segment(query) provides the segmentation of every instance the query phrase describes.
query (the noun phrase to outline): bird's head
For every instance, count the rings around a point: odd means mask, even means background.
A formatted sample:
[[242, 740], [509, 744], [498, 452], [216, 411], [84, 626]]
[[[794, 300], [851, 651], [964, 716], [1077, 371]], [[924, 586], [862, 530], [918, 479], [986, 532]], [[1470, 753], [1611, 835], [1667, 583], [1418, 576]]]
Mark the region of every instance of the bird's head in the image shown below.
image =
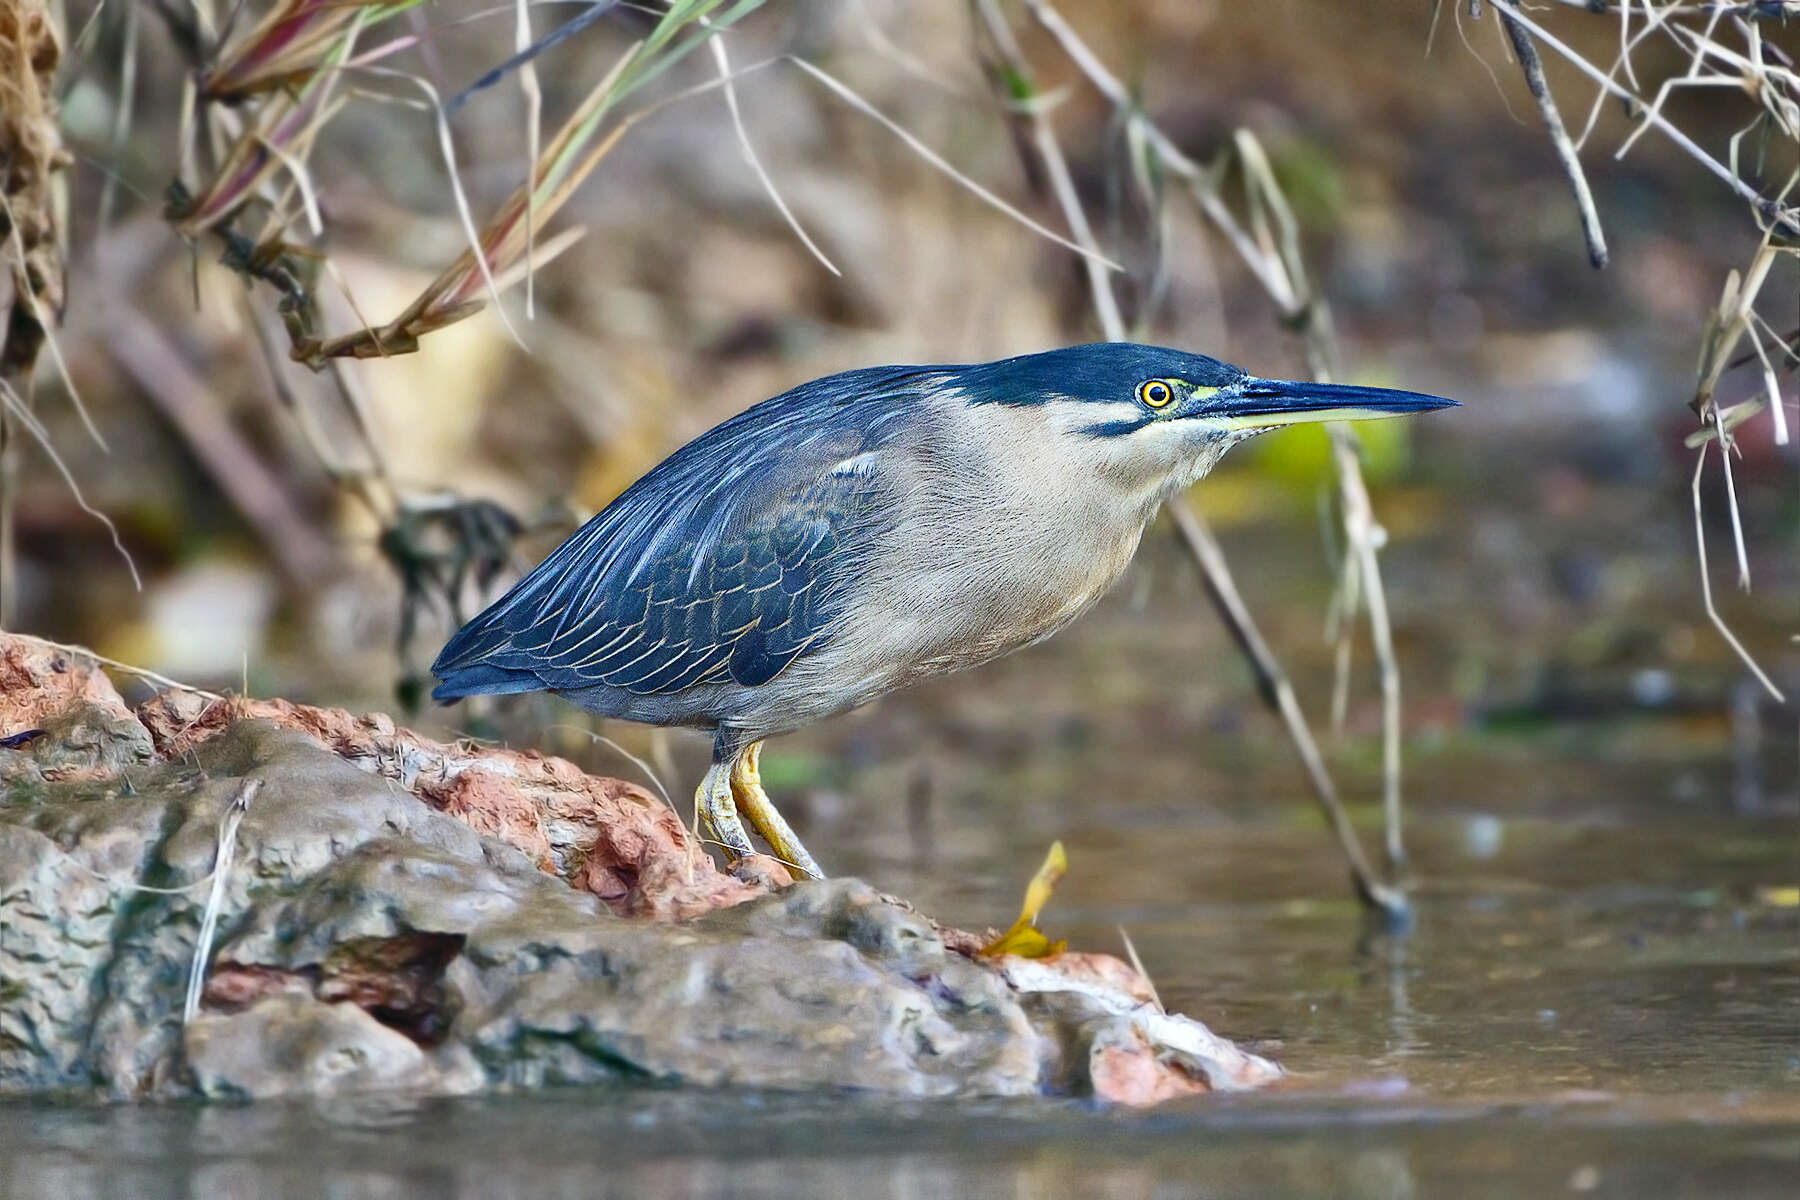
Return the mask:
[[958, 369], [954, 382], [969, 405], [1004, 405], [1037, 414], [1052, 437], [1074, 440], [1062, 448], [1128, 487], [1169, 491], [1191, 484], [1211, 468], [1231, 445], [1255, 434], [1297, 423], [1384, 418], [1453, 406], [1457, 402], [1425, 394], [1379, 388], [1263, 379], [1212, 358], [1170, 349], [1127, 343], [1102, 343], [1071, 347]]

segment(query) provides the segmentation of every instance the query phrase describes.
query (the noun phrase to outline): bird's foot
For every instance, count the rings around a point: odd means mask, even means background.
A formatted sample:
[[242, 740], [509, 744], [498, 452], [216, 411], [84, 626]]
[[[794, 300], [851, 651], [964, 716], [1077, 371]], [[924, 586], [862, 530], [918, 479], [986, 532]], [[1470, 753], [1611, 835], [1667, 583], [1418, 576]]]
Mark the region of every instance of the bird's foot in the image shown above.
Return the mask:
[[775, 857], [793, 870], [796, 876], [824, 879], [824, 873], [779, 812], [762, 787], [760, 780], [760, 753], [762, 742], [750, 743], [732, 762], [729, 774], [730, 790], [735, 799], [734, 812], [740, 812], [773, 851]]
[[733, 779], [730, 764], [714, 763], [707, 772], [696, 792], [696, 808], [712, 838], [724, 848], [729, 858], [734, 860], [753, 853], [753, 848], [740, 820], [733, 794]]

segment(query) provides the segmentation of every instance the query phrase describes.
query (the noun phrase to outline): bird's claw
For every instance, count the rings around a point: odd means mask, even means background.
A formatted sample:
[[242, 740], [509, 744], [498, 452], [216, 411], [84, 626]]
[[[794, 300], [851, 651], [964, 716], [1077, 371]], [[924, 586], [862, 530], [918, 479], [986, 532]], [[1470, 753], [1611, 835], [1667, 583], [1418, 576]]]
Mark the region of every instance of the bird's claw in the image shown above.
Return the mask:
[[750, 743], [733, 761], [730, 770], [730, 783], [736, 808], [771, 848], [775, 857], [789, 867], [797, 877], [824, 878], [824, 873], [771, 801], [760, 782], [760, 753], [762, 742]]

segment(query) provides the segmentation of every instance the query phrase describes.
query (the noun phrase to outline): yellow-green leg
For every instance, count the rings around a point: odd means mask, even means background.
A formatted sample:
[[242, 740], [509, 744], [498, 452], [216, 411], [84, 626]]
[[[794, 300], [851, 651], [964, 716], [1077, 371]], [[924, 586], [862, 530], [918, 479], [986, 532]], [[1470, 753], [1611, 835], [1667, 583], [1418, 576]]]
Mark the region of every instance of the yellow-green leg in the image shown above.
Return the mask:
[[696, 792], [696, 808], [712, 838], [722, 845], [732, 861], [754, 851], [741, 823], [733, 796], [733, 764], [729, 762], [713, 762]]
[[763, 789], [760, 780], [760, 752], [762, 743], [758, 741], [745, 746], [731, 761], [729, 772], [730, 791], [735, 798], [735, 807], [769, 846], [777, 858], [796, 870], [796, 874], [823, 879], [824, 874]]

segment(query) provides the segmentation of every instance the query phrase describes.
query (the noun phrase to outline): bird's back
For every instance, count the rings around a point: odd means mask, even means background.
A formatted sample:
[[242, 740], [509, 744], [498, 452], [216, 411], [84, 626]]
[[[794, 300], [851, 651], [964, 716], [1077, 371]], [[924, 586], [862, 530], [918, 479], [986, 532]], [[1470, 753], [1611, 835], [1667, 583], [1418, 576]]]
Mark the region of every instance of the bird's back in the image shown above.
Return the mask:
[[845, 601], [894, 509], [877, 462], [918, 416], [914, 393], [930, 369], [895, 366], [820, 379], [746, 411], [684, 446], [660, 463], [450, 639], [433, 666], [440, 701], [472, 694], [556, 690], [601, 713], [657, 723], [719, 724], [745, 707], [747, 694], [768, 684], [800, 657], [830, 639]]

